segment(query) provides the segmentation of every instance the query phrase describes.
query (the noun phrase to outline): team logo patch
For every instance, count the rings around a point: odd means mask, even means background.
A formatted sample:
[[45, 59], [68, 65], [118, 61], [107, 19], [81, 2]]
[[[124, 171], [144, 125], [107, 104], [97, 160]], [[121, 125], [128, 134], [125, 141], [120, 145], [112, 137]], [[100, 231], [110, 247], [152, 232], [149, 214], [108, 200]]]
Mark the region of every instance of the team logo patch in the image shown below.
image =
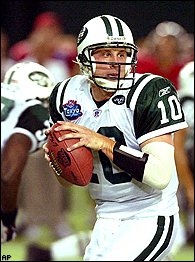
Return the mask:
[[50, 80], [47, 74], [44, 73], [39, 71], [35, 71], [29, 74], [29, 79], [39, 85], [43, 87], [46, 87], [50, 84]]
[[82, 116], [83, 113], [81, 111], [81, 107], [77, 102], [76, 100], [69, 100], [68, 103], [64, 104], [62, 107], [64, 116], [69, 120], [74, 120], [81, 116]]
[[78, 47], [81, 43], [86, 37], [88, 33], [88, 29], [85, 27], [83, 27], [80, 32], [77, 40], [77, 45]]
[[96, 110], [93, 110], [93, 116], [97, 118], [98, 117], [101, 115], [102, 111], [103, 110], [98, 109], [94, 109]]
[[161, 97], [165, 95], [170, 93], [171, 91], [171, 90], [170, 86], [168, 86], [160, 90], [159, 91], [159, 97]]
[[121, 105], [125, 103], [125, 97], [122, 95], [117, 95], [112, 98], [113, 103], [117, 105]]

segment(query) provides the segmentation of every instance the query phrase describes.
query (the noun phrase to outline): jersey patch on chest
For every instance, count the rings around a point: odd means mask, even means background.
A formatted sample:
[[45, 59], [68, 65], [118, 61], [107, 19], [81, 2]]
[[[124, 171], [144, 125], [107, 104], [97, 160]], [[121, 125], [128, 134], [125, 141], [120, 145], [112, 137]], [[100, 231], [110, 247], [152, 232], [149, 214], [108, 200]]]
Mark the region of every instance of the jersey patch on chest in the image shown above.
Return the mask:
[[62, 110], [65, 117], [69, 120], [74, 120], [81, 116], [82, 116], [83, 112], [82, 114], [81, 109], [80, 103], [79, 105], [76, 100], [69, 100], [67, 103], [62, 106]]
[[122, 95], [117, 95], [112, 98], [113, 103], [117, 105], [121, 105], [125, 103], [125, 97]]

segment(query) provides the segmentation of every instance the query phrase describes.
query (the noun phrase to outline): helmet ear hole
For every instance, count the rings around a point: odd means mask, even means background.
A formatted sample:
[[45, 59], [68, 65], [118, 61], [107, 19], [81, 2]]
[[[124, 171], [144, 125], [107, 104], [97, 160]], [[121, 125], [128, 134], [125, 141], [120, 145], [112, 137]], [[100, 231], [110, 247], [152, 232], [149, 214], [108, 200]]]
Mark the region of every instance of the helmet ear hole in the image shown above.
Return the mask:
[[80, 54], [79, 53], [78, 58], [80, 62], [80, 63], [85, 65], [88, 61], [88, 60], [85, 54]]

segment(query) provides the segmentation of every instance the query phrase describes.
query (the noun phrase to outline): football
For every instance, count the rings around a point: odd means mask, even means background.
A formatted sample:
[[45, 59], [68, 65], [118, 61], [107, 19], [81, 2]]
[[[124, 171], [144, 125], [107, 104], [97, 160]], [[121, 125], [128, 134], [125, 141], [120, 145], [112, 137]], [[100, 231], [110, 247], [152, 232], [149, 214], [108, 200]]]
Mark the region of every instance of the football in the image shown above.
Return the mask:
[[49, 155], [52, 166], [56, 172], [57, 176], [59, 176], [69, 182], [75, 185], [82, 186], [86, 186], [90, 181], [92, 176], [93, 168], [93, 157], [92, 153], [90, 149], [84, 146], [80, 147], [69, 152], [68, 152], [66, 148], [79, 141], [79, 139], [75, 138], [70, 139], [66, 139], [60, 142], [57, 138], [65, 134], [69, 133], [73, 131], [68, 130], [60, 131], [54, 131], [54, 128], [58, 125], [57, 123], [52, 126], [51, 131], [47, 139], [47, 146], [49, 150], [48, 156]]

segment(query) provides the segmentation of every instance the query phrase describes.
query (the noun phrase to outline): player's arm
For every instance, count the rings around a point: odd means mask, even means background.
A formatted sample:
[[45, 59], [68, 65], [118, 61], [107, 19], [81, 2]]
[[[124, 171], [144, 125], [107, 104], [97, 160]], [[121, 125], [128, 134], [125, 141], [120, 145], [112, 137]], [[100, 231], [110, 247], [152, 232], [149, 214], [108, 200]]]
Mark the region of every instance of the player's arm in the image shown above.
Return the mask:
[[70, 130], [77, 131], [67, 134], [65, 134], [58, 138], [59, 139], [79, 138], [80, 140], [69, 148], [66, 149], [70, 151], [81, 146], [85, 146], [97, 151], [100, 150], [115, 164], [120, 168], [131, 175], [135, 179], [148, 185], [156, 189], [162, 190], [167, 186], [171, 178], [173, 172], [174, 164], [174, 148], [172, 144], [172, 135], [170, 134], [164, 135], [148, 140], [140, 145], [142, 151], [132, 149], [96, 132], [85, 127], [74, 124], [75, 123], [59, 121], [60, 126], [56, 127], [55, 130]]
[[170, 181], [175, 166], [174, 151], [174, 147], [172, 141], [172, 137], [171, 133], [173, 133], [180, 128], [184, 128], [187, 127], [181, 105], [177, 96], [176, 90], [169, 80], [161, 77], [154, 77], [149, 83], [145, 85], [143, 89], [136, 89], [137, 92], [141, 91], [137, 98], [137, 94], [130, 100], [128, 104], [131, 109], [134, 110], [134, 125], [135, 135], [139, 142], [147, 134], [151, 134], [158, 131], [157, 130], [163, 134], [166, 130], [166, 135], [159, 136], [152, 139], [149, 139], [140, 145], [141, 150], [134, 150], [118, 143], [115, 146], [113, 152], [113, 162], [122, 169], [128, 173], [137, 180], [159, 190], [166, 188]]
[[17, 197], [21, 179], [22, 172], [26, 163], [28, 157], [28, 153], [31, 147], [31, 140], [25, 134], [15, 133], [10, 137], [5, 146], [2, 152], [1, 157], [1, 217], [3, 224], [6, 228], [5, 227], [4, 241], [8, 241], [12, 239], [15, 232], [15, 221], [17, 214]]
[[48, 114], [47, 109], [40, 104], [36, 104], [27, 108], [21, 115], [15, 127], [14, 132], [7, 142], [2, 152], [1, 163], [1, 215], [4, 226], [6, 225], [7, 229], [7, 240], [11, 240], [11, 229], [15, 229], [15, 220], [17, 213], [17, 198], [18, 192], [22, 177], [22, 172], [26, 163], [29, 153], [38, 150], [44, 142], [46, 138], [44, 132], [49, 125], [48, 118]]
[[130, 174], [133, 178], [150, 186], [156, 189], [162, 190], [168, 185], [170, 180], [173, 173], [174, 165], [174, 148], [172, 144], [172, 138], [170, 134], [168, 134], [148, 140], [141, 145], [142, 151], [134, 150], [127, 147], [118, 143], [115, 144], [113, 151], [113, 162], [119, 167], [126, 172]]

